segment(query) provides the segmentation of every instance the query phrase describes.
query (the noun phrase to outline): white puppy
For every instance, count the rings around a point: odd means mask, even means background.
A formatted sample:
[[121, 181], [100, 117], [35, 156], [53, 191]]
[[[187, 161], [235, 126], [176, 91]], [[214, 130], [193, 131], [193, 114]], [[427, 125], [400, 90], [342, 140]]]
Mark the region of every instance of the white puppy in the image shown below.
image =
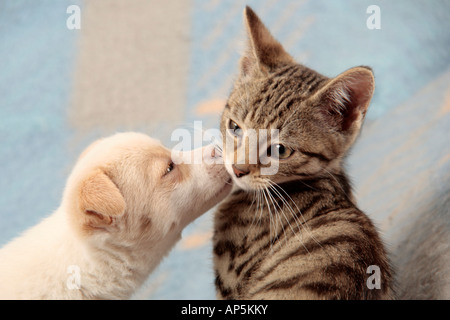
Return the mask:
[[[157, 141], [145, 135], [136, 133], [121, 133], [94, 143], [81, 155], [67, 182], [61, 205], [57, 211], [0, 250], [0, 299], [127, 299], [142, 285], [152, 271], [180, 238], [182, 229], [189, 223], [223, 199], [232, 187], [224, 166], [203, 162], [199, 164], [174, 164], [170, 152]], [[204, 158], [210, 160], [215, 156], [213, 147], [207, 147], [202, 149]]]

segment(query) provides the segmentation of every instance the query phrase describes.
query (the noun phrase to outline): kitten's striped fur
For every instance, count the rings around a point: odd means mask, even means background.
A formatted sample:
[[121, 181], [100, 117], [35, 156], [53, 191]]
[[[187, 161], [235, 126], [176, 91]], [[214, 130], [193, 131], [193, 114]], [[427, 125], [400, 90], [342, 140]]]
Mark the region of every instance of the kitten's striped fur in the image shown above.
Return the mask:
[[[357, 136], [373, 92], [374, 82], [370, 68], [362, 67], [352, 68], [332, 80], [296, 62], [271, 35], [253, 11], [247, 7], [244, 13], [249, 36], [248, 50], [241, 60], [241, 73], [235, 84], [221, 119], [221, 130], [224, 137], [230, 121], [237, 123], [241, 129], [280, 129], [279, 142], [294, 152], [289, 158], [280, 161], [277, 175], [262, 176], [259, 164], [242, 163], [238, 169], [246, 173], [243, 177], [232, 177], [239, 187], [222, 203], [215, 214], [214, 256], [217, 296], [225, 299], [392, 299], [391, 272], [382, 241], [370, 219], [357, 208], [342, 163], [344, 157]], [[367, 279], [372, 275], [366, 271], [371, 264], [379, 267], [381, 289], [368, 289]], [[233, 150], [224, 150], [224, 158], [233, 159], [235, 151], [244, 143], [238, 142]], [[236, 170], [226, 167], [231, 173]]]

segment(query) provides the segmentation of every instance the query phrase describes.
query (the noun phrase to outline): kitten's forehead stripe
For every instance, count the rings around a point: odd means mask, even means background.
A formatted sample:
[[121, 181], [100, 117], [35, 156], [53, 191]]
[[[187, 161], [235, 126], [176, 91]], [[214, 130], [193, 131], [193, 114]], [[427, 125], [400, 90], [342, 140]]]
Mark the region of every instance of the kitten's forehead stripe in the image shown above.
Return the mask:
[[[263, 83], [256, 84], [258, 95], [251, 101], [244, 101], [245, 103], [235, 107], [241, 121], [263, 128], [274, 127], [279, 127], [276, 122], [282, 123], [289, 114], [288, 112], [294, 104], [298, 104], [307, 99], [328, 79], [315, 71], [300, 64], [289, 64], [281, 67], [272, 73], [268, 74], [268, 78]], [[250, 85], [244, 85], [236, 90], [243, 90], [240, 94], [248, 96], [255, 88]]]
[[294, 64], [290, 65], [287, 65], [280, 68], [276, 71], [273, 73], [273, 77], [281, 77], [285, 75], [289, 70], [292, 70], [296, 68], [297, 66]]

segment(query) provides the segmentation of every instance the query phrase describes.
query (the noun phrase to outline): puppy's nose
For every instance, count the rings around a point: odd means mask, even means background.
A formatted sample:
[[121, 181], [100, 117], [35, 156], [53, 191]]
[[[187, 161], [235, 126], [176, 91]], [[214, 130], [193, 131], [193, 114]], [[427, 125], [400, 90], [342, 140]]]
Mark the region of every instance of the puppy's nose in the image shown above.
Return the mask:
[[211, 153], [211, 157], [213, 158], [220, 157], [222, 156], [221, 151], [220, 149], [214, 146], [215, 147], [212, 147]]
[[248, 174], [250, 171], [248, 166], [236, 164], [235, 166], [233, 163], [232, 168], [236, 176], [237, 177], [239, 178]]

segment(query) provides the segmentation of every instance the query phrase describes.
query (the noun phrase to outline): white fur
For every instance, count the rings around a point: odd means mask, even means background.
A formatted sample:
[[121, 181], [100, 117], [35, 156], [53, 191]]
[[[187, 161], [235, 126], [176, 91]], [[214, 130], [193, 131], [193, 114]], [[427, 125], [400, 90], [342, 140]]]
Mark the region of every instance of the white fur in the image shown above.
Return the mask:
[[[83, 153], [68, 180], [61, 206], [51, 215], [0, 250], [0, 299], [127, 299], [142, 285], [152, 271], [180, 238], [182, 228], [223, 199], [230, 190], [227, 174], [223, 166], [202, 164], [194, 165], [180, 165], [179, 172], [173, 172], [185, 178], [176, 183], [167, 183], [169, 177], [161, 177], [165, 162], [170, 161], [170, 152], [157, 141], [141, 134], [124, 133], [96, 142]], [[84, 225], [85, 212], [79, 212], [79, 186], [88, 173], [106, 167], [111, 178], [120, 191], [125, 201], [126, 207], [124, 214], [112, 217], [112, 223], [86, 232]], [[75, 282], [77, 269], [79, 272], [80, 286]], [[155, 157], [149, 156], [148, 150], [156, 151]], [[211, 154], [211, 149], [204, 149], [206, 154]], [[142, 223], [148, 221], [148, 226]]]

